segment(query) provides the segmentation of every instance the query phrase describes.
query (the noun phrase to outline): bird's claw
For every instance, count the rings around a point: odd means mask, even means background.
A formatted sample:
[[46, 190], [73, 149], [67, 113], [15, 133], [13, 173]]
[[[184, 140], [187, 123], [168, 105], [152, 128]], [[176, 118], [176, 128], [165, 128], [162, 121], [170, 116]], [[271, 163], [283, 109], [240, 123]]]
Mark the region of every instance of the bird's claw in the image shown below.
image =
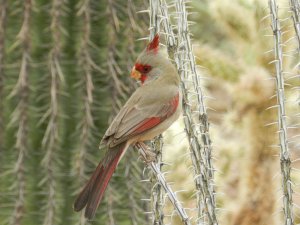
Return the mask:
[[143, 161], [148, 164], [152, 162], [156, 161], [156, 154], [149, 149], [148, 149], [144, 152], [147, 154], [143, 155], [142, 154]]
[[148, 164], [152, 162], [156, 161], [156, 156], [155, 152], [152, 151], [147, 145], [142, 142], [138, 143], [137, 145], [140, 149], [140, 154], [143, 161]]

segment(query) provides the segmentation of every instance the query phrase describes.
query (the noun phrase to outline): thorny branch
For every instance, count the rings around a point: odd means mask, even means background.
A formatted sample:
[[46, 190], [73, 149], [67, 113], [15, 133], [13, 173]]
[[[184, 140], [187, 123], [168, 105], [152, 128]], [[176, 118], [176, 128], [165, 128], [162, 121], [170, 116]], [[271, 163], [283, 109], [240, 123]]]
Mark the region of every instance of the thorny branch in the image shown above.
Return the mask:
[[[185, 210], [178, 199], [177, 198], [176, 194], [173, 192], [171, 188], [167, 183], [164, 177], [164, 176], [155, 162], [151, 162], [150, 164], [149, 162], [149, 167], [150, 167], [157, 180], [160, 184], [164, 190], [166, 192], [169, 199], [173, 205], [182, 221], [185, 225], [191, 225], [190, 220]], [[147, 153], [149, 150], [144, 148], [146, 146], [139, 143], [138, 142], [135, 146], [138, 150], [142, 156], [143, 158], [147, 159]]]
[[[214, 169], [212, 163], [212, 149], [209, 131], [209, 125], [208, 118], [204, 101], [204, 97], [200, 82], [200, 75], [196, 67], [195, 59], [193, 52], [191, 41], [188, 29], [188, 14], [184, 0], [178, 0], [176, 3], [176, 12], [178, 16], [178, 44], [179, 68], [180, 74], [184, 84], [184, 91], [186, 92], [184, 102], [194, 93], [196, 94], [198, 109], [193, 112], [192, 109], [186, 110], [186, 116], [191, 118], [192, 123], [186, 123], [186, 128], [189, 138], [191, 138], [190, 145], [192, 152], [192, 160], [195, 171], [195, 179], [197, 190], [202, 196], [202, 200], [201, 204], [203, 205], [205, 214], [208, 219], [208, 224], [212, 224], [214, 225], [218, 224], [216, 212], [216, 206], [214, 184]], [[193, 85], [190, 90], [188, 90], [186, 81], [192, 77]], [[198, 213], [198, 218], [200, 219], [203, 212], [199, 210]], [[186, 104], [185, 109], [189, 107], [189, 104]], [[190, 66], [185, 66], [187, 62]], [[198, 127], [194, 125], [199, 124]], [[194, 117], [195, 121], [192, 121]]]
[[10, 95], [15, 97], [19, 100], [16, 108], [12, 116], [12, 123], [15, 124], [16, 123], [18, 128], [17, 133], [15, 146], [18, 152], [18, 159], [15, 165], [14, 169], [17, 177], [16, 181], [18, 192], [18, 196], [15, 205], [14, 211], [10, 222], [14, 225], [18, 225], [22, 224], [22, 219], [24, 215], [25, 199], [25, 170], [24, 165], [25, 161], [25, 157], [28, 152], [28, 110], [29, 86], [28, 82], [29, 76], [30, 50], [30, 24], [33, 1], [31, 0], [24, 1], [23, 21], [20, 32], [17, 36], [17, 41], [20, 45], [21, 49], [21, 62], [19, 75], [17, 83]]
[[[214, 169], [212, 163], [212, 150], [209, 131], [209, 124], [203, 95], [200, 84], [200, 76], [196, 68], [195, 59], [193, 53], [191, 42], [188, 29], [188, 21], [187, 17], [188, 13], [186, 9], [185, 2], [181, 0], [175, 2], [178, 25], [178, 35], [177, 40], [174, 34], [168, 13], [168, 7], [165, 0], [160, 0], [162, 21], [167, 38], [169, 55], [171, 59], [174, 59], [181, 78], [181, 85], [183, 97], [183, 110], [185, 127], [189, 142], [191, 153], [191, 157], [194, 170], [194, 176], [197, 192], [197, 202], [198, 214], [197, 223], [202, 224], [218, 224], [216, 212], [215, 192], [213, 180], [214, 178]], [[196, 94], [198, 110], [194, 111], [192, 109], [192, 102], [191, 100]], [[189, 85], [190, 81], [193, 81], [193, 86]]]
[[273, 34], [275, 59], [274, 61], [275, 65], [276, 79], [276, 91], [278, 107], [278, 124], [279, 132], [278, 130], [280, 145], [280, 160], [282, 179], [283, 197], [283, 201], [284, 215], [285, 225], [294, 225], [293, 204], [292, 195], [293, 191], [291, 186], [292, 184], [290, 173], [291, 171], [291, 163], [288, 143], [287, 136], [287, 127], [285, 105], [284, 81], [283, 70], [283, 64], [282, 41], [280, 24], [278, 16], [278, 7], [275, 0], [269, 0], [269, 4], [271, 17], [271, 22]]
[[[162, 188], [162, 186], [156, 178], [155, 174], [152, 174], [152, 176], [150, 180], [152, 184], [151, 197], [152, 220], [152, 225], [163, 225], [164, 223], [164, 207], [165, 203], [164, 196], [164, 192]], [[161, 171], [163, 163], [162, 159], [163, 143], [163, 137], [164, 136], [160, 135], [159, 136], [155, 138], [152, 142], [153, 149], [156, 154], [156, 158], [155, 163], [158, 169]]]
[[138, 197], [142, 195], [146, 195], [149, 191], [147, 187], [143, 182], [139, 182], [141, 178], [141, 168], [137, 162], [137, 161], [133, 160], [131, 160], [135, 158], [135, 152], [133, 151], [129, 151], [125, 154], [127, 154], [127, 159], [125, 171], [126, 180], [125, 182], [128, 192], [128, 196], [129, 200], [128, 202], [128, 206], [130, 209], [130, 218], [132, 225], [147, 224], [149, 224], [146, 222], [148, 217], [144, 217], [144, 209], [141, 205], [141, 201]]
[[[130, 189], [132, 189], [131, 180], [132, 182], [131, 178], [130, 180], [132, 171], [127, 171], [126, 174], [126, 178], [127, 180], [125, 181], [128, 192], [129, 203], [130, 213], [130, 219], [132, 224], [134, 225], [138, 225], [138, 221], [137, 223], [139, 216], [137, 214], [137, 212], [138, 206], [135, 198], [134, 195], [133, 191]], [[134, 165], [129, 165], [131, 166], [126, 167], [126, 170], [130, 170], [133, 166]], [[131, 163], [130, 161], [127, 163]]]
[[160, 28], [159, 25], [159, 4], [158, 0], [149, 0], [150, 6], [150, 29], [149, 27], [150, 33], [149, 40], [152, 40], [157, 33], [158, 33]]
[[[164, 206], [164, 193], [161, 185], [156, 178], [155, 174], [152, 173], [150, 179], [151, 185], [152, 183], [151, 198], [152, 220], [152, 224], [155, 225], [163, 225], [164, 223], [164, 214], [163, 210]], [[158, 33], [160, 29], [159, 24], [159, 1], [157, 0], [151, 0], [149, 1], [150, 5], [150, 33], [149, 40], [152, 40], [157, 33]], [[156, 165], [159, 170], [161, 170], [163, 164], [162, 160], [163, 152], [163, 139], [162, 135], [157, 136], [152, 142], [153, 147], [154, 151], [156, 154]]]
[[289, 0], [290, 4], [290, 8], [292, 12], [292, 16], [294, 28], [296, 35], [298, 47], [298, 51], [300, 51], [300, 19], [300, 5], [298, 0]]
[[[289, 0], [290, 4], [290, 8], [292, 12], [292, 16], [295, 33], [296, 33], [297, 43], [298, 59], [300, 55], [300, 5], [299, 0]], [[299, 107], [300, 105], [300, 89], [299, 87], [298, 102]], [[299, 69], [297, 71], [299, 74], [300, 70], [300, 63], [298, 62], [297, 68]]]

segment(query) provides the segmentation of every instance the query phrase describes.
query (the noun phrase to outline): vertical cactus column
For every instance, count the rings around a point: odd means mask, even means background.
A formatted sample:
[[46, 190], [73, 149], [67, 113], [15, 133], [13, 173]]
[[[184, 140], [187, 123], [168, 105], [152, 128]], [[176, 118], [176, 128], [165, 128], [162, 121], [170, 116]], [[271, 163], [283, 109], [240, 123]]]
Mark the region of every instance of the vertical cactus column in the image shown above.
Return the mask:
[[[118, 61], [117, 45], [118, 39], [118, 35], [120, 31], [120, 21], [119, 19], [120, 15], [117, 11], [117, 7], [122, 7], [120, 2], [116, 1], [108, 0], [107, 3], [108, 25], [109, 38], [108, 43], [107, 59], [106, 64], [107, 68], [107, 73], [109, 76], [109, 85], [111, 88], [112, 117], [111, 115], [110, 120], [112, 120], [119, 110], [122, 104], [121, 102], [120, 95], [122, 98], [126, 98], [126, 94], [124, 90], [125, 86], [120, 78], [122, 71]], [[116, 220], [115, 215], [117, 213], [115, 209], [117, 208], [116, 203], [116, 197], [114, 193], [119, 192], [115, 189], [114, 182], [113, 178], [109, 185], [108, 185], [105, 198], [107, 206], [106, 208], [107, 220], [107, 224], [111, 225], [115, 224]]]
[[42, 142], [42, 146], [45, 151], [44, 157], [42, 161], [42, 165], [45, 171], [45, 176], [41, 184], [47, 186], [47, 193], [44, 222], [42, 223], [45, 225], [54, 224], [58, 223], [57, 218], [57, 209], [59, 204], [57, 200], [57, 196], [58, 192], [57, 188], [58, 184], [57, 175], [57, 164], [59, 160], [57, 152], [60, 144], [59, 131], [59, 124], [60, 110], [59, 99], [61, 87], [64, 80], [64, 76], [62, 72], [61, 64], [62, 48], [62, 26], [61, 22], [64, 8], [64, 0], [55, 0], [52, 2], [51, 15], [51, 21], [50, 30], [52, 39], [51, 48], [49, 54], [48, 60], [50, 88], [50, 103], [47, 111], [43, 117], [47, 122], [47, 127]]
[[109, 35], [108, 48], [107, 63], [106, 61], [107, 67], [107, 71], [110, 76], [111, 80], [112, 92], [112, 99], [113, 113], [116, 114], [119, 110], [122, 104], [120, 98], [126, 99], [126, 92], [127, 88], [122, 81], [121, 76], [123, 73], [118, 58], [118, 54], [117, 45], [119, 41], [118, 36], [122, 35], [120, 32], [121, 28], [119, 18], [122, 15], [117, 14], [117, 7], [122, 7], [121, 3], [117, 1], [108, 0], [108, 4], [109, 27]]
[[278, 115], [278, 129], [280, 148], [280, 161], [282, 180], [283, 197], [283, 201], [284, 217], [285, 225], [293, 225], [294, 223], [292, 192], [291, 169], [291, 164], [287, 133], [287, 123], [286, 119], [287, 117], [285, 107], [285, 100], [283, 68], [283, 53], [282, 44], [281, 29], [279, 20], [278, 15], [278, 8], [277, 4], [275, 0], [270, 0], [269, 3], [270, 12], [274, 43], [274, 48], [275, 60], [272, 62], [275, 64], [276, 84], [276, 88]]
[[[5, 26], [7, 14], [7, 4], [6, 0], [1, 0], [0, 3], [0, 99], [2, 99], [4, 98], [3, 94], [4, 82], [4, 54], [5, 31]], [[3, 111], [3, 101], [0, 101], [0, 161], [1, 163], [3, 153], [1, 149], [3, 149], [3, 139], [4, 127], [3, 122], [4, 124]]]
[[[6, 0], [0, 0], [0, 164], [3, 165], [4, 147], [4, 109], [4, 102], [1, 100], [4, 99], [4, 76], [5, 76], [4, 72], [4, 68], [5, 48], [5, 32], [6, 26], [7, 8], [7, 4]], [[0, 168], [0, 174], [3, 170], [2, 166], [1, 165]], [[2, 186], [0, 186], [0, 190], [2, 190]]]
[[14, 225], [18, 225], [22, 224], [22, 219], [24, 215], [25, 211], [25, 158], [28, 153], [28, 121], [29, 99], [29, 85], [30, 51], [31, 43], [30, 36], [30, 24], [32, 8], [32, 0], [25, 0], [23, 3], [23, 22], [20, 30], [17, 37], [16, 44], [20, 47], [21, 55], [19, 74], [17, 82], [10, 96], [16, 98], [18, 102], [13, 114], [11, 123], [16, 125], [17, 129], [16, 138], [16, 142], [15, 147], [18, 153], [18, 158], [15, 163], [14, 172], [15, 170], [16, 176], [15, 185], [17, 189], [17, 196], [10, 224]]
[[[94, 128], [94, 119], [92, 113], [92, 109], [94, 98], [93, 94], [94, 86], [92, 76], [92, 71], [97, 67], [93, 61], [91, 56], [90, 49], [91, 39], [90, 41], [91, 27], [91, 4], [90, 0], [81, 0], [78, 5], [78, 9], [77, 16], [81, 20], [81, 24], [79, 48], [77, 54], [77, 59], [79, 66], [81, 69], [80, 80], [78, 86], [83, 87], [81, 96], [82, 96], [80, 107], [81, 112], [80, 114], [81, 118], [78, 129], [80, 130], [78, 147], [78, 151], [76, 155], [75, 162], [75, 166], [76, 174], [78, 175], [80, 188], [85, 184], [87, 173], [86, 175], [87, 166], [88, 150], [91, 146], [92, 132]], [[83, 211], [77, 224], [84, 225], [86, 222]]]

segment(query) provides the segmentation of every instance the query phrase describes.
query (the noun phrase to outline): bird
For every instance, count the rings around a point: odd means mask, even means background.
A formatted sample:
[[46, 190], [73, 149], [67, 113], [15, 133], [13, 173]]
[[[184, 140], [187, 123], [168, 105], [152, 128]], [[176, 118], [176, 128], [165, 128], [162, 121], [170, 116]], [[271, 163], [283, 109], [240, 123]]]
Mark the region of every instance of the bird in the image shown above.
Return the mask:
[[[150, 140], [159, 135], [169, 128], [179, 117], [181, 113], [182, 103], [182, 98], [180, 90], [180, 79], [176, 68], [159, 47], [160, 41], [159, 34], [156, 34], [143, 51], [139, 55], [131, 71], [130, 76], [140, 82], [139, 86], [121, 109], [112, 122], [105, 133], [100, 143], [107, 147], [105, 154], [85, 186], [76, 199], [73, 207], [76, 212], [80, 211], [85, 208], [85, 217], [89, 220], [93, 219], [109, 182], [119, 162], [129, 146], [139, 144], [145, 145], [144, 142]], [[150, 151], [148, 156], [151, 158]]]

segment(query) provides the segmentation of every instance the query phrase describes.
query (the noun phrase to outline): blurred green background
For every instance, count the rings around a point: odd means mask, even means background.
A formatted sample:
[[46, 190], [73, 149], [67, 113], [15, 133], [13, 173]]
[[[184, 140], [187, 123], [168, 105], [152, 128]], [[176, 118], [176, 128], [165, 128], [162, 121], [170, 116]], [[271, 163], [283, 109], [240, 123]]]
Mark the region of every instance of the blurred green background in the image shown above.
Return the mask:
[[[26, 225], [87, 224], [82, 214], [73, 212], [72, 205], [75, 197], [97, 164], [103, 152], [98, 149], [99, 142], [110, 121], [137, 85], [128, 77], [134, 61], [140, 51], [145, 47], [146, 41], [136, 41], [148, 35], [148, 13], [136, 13], [149, 8], [147, 0], [23, 0], [0, 0], [0, 219], [0, 224]], [[190, 20], [195, 23], [189, 28], [193, 36], [195, 54], [203, 76], [210, 78], [202, 81], [206, 94], [216, 99], [207, 101], [208, 107], [213, 108], [208, 113], [211, 127], [216, 173], [216, 186], [220, 225], [252, 225], [281, 224], [280, 218], [281, 200], [278, 149], [269, 147], [278, 144], [277, 127], [265, 125], [276, 120], [277, 109], [265, 110], [276, 104], [274, 83], [269, 79], [274, 75], [273, 52], [267, 52], [273, 48], [273, 39], [269, 21], [263, 18], [269, 14], [266, 1], [252, 0], [192, 1]], [[140, 181], [148, 177], [135, 151], [128, 151], [118, 168], [106, 192], [104, 201], [99, 208], [95, 220], [89, 224], [145, 225], [151, 223], [149, 202], [141, 199], [149, 199], [152, 184]], [[175, 183], [171, 186], [176, 190], [186, 190], [178, 194], [190, 216], [196, 216], [193, 178], [183, 123], [181, 118], [165, 135], [164, 160], [171, 164], [163, 168], [169, 172], [167, 179]], [[290, 79], [286, 90], [288, 114], [300, 113], [296, 102], [299, 96], [294, 87], [299, 87], [299, 79]], [[297, 74], [295, 67], [299, 59], [294, 53], [297, 49], [297, 42], [291, 39], [283, 48], [294, 57], [284, 57], [284, 71]], [[294, 35], [291, 20], [283, 20], [284, 42]], [[173, 209], [168, 203], [165, 209], [166, 223], [181, 224], [176, 217], [169, 219]], [[290, 144], [293, 160], [298, 158], [299, 138], [295, 137]], [[279, 11], [281, 18], [289, 18], [288, 1], [280, 1], [282, 7]], [[299, 117], [289, 117], [289, 125], [299, 124]], [[298, 204], [300, 200], [297, 194], [299, 186], [295, 186], [294, 203]], [[299, 128], [288, 131], [291, 138], [300, 132]], [[293, 175], [296, 184], [300, 178], [296, 171]], [[296, 160], [293, 164], [295, 171], [299, 166]], [[171, 4], [170, 11], [175, 11]]]

